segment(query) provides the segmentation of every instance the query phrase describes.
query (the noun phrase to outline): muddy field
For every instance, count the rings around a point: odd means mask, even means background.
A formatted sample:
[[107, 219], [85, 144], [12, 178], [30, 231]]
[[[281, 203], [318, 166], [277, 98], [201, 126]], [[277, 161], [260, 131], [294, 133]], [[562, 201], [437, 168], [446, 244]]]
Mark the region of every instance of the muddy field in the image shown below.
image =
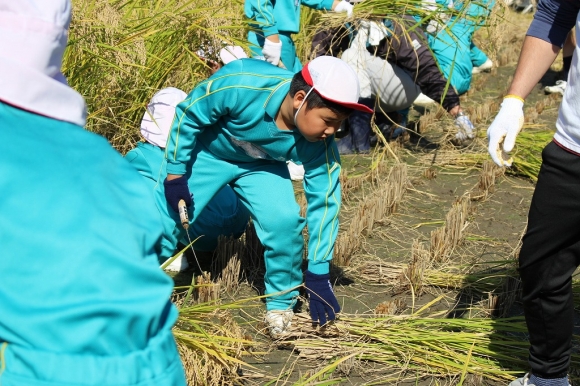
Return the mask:
[[[437, 249], [435, 232], [450, 222], [450, 213], [456, 208], [461, 215], [457, 225], [458, 239], [454, 246], [445, 250], [445, 258], [438, 262], [438, 267], [460, 267], [465, 270], [476, 271], [495, 262], [515, 259], [526, 223], [527, 213], [534, 187], [532, 180], [470, 161], [470, 155], [486, 154], [486, 130], [496, 112], [513, 73], [520, 46], [531, 16], [507, 13], [501, 27], [491, 34], [485, 30], [478, 31], [479, 44], [499, 66], [488, 73], [474, 75], [472, 89], [461, 98], [462, 105], [469, 111], [478, 131], [477, 139], [464, 148], [457, 148], [449, 142], [449, 132], [453, 132], [452, 119], [434, 108], [414, 108], [411, 113], [410, 131], [402, 139], [377, 148], [371, 155], [342, 156], [346, 185], [341, 216], [341, 245], [347, 252], [332, 270], [336, 293], [344, 314], [353, 315], [381, 314], [384, 307], [396, 307], [395, 313], [410, 314], [426, 306], [422, 313], [459, 317], [517, 316], [522, 314], [518, 299], [512, 299], [498, 308], [496, 295], [492, 293], [481, 295], [455, 289], [410, 285], [404, 274], [394, 278], [387, 274], [407, 264], [422, 250]], [[246, 385], [288, 385], [303, 382], [304, 376], [320, 369], [329, 362], [317, 357], [302, 358], [291, 343], [272, 342], [265, 334], [261, 322], [265, 307], [258, 298], [233, 314], [249, 337], [260, 344], [254, 349], [256, 355], [242, 358], [254, 368], [242, 368]], [[458, 384], [457, 378], [431, 376], [423, 369], [392, 369], [370, 362], [359, 361], [334, 374], [330, 379], [343, 379], [337, 383], [346, 385], [389, 384]], [[373, 222], [359, 233], [349, 234], [364, 204], [378, 200], [384, 189], [391, 168], [402, 163], [406, 175], [401, 182], [402, 194], [380, 219]], [[526, 103], [528, 120], [528, 127], [553, 128], [561, 96], [551, 97], [544, 95], [542, 88], [558, 79], [561, 62], [560, 56]], [[253, 279], [222, 295], [223, 302], [258, 295], [261, 285], [255, 274]], [[174, 277], [177, 285], [191, 282], [191, 270]], [[465, 379], [472, 384], [508, 384], [474, 377]], [[211, 269], [211, 256], [199, 256], [203, 269]], [[301, 185], [295, 184], [297, 200], [301, 201]], [[306, 384], [335, 384], [319, 379]], [[378, 162], [375, 174], [368, 172]], [[296, 326], [309, 324], [305, 318]], [[525, 361], [526, 351], [522, 349], [522, 360]], [[524, 367], [509, 370], [525, 371]]]

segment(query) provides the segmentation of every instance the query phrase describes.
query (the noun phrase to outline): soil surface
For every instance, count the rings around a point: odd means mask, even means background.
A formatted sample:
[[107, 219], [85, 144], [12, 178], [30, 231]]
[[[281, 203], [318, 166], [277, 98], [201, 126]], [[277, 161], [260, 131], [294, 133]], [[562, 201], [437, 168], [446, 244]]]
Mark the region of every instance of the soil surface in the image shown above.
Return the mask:
[[[447, 295], [429, 307], [429, 312], [451, 310], [462, 296], [458, 291], [432, 290], [415, 297], [411, 291], [394, 291], [392, 283], [378, 283], [362, 272], [365, 265], [372, 261], [407, 264], [411, 259], [414, 241], [429, 244], [431, 232], [445, 224], [447, 214], [455, 203], [467, 194], [476, 192], [482, 173], [482, 162], [447, 161], [475, 154], [486, 155], [486, 130], [493, 119], [513, 73], [523, 37], [532, 16], [508, 12], [499, 33], [480, 30], [476, 36], [480, 46], [500, 65], [490, 72], [474, 75], [471, 91], [461, 97], [462, 106], [468, 110], [473, 120], [477, 108], [487, 104], [491, 107], [476, 117], [477, 138], [465, 147], [457, 148], [449, 140], [454, 132], [452, 119], [443, 113], [427, 125], [418, 125], [419, 119], [427, 114], [436, 114], [437, 108], [414, 107], [411, 113], [410, 132], [401, 139], [389, 143], [389, 148], [378, 146], [371, 155], [342, 156], [343, 168], [351, 177], [369, 170], [373, 161], [381, 154], [387, 170], [399, 161], [407, 164], [408, 182], [402, 199], [394, 212], [375, 224], [372, 231], [363, 234], [361, 247], [351, 257], [349, 266], [332, 268], [334, 288], [343, 312], [349, 314], [373, 314], [378, 303], [399, 298], [404, 313], [410, 313], [435, 299], [441, 294]], [[528, 210], [535, 183], [528, 178], [513, 175], [509, 172], [496, 174], [495, 180], [485, 197], [469, 201], [462, 243], [455, 248], [446, 262], [450, 265], [463, 265], [515, 259], [526, 224]], [[236, 318], [267, 354], [243, 358], [254, 369], [244, 369], [247, 385], [293, 385], [304, 375], [320, 368], [325, 362], [300, 359], [296, 352], [276, 344], [264, 333], [262, 319], [265, 309], [259, 299], [252, 306], [236, 312]], [[368, 362], [353, 368], [340, 384], [351, 385], [386, 384], [456, 384], [457, 380], [425, 376], [419, 371], [408, 371], [397, 380], [381, 381], [386, 375], [378, 365]], [[556, 120], [560, 97], [546, 97], [542, 87], [554, 83], [560, 76], [560, 56], [526, 102], [526, 107], [534, 107], [539, 101], [546, 106], [526, 124], [531, 128], [553, 128]], [[359, 204], [372, 198], [376, 188], [367, 181], [344, 200], [341, 215], [341, 232], [346, 232]], [[254, 287], [244, 283], [231, 295], [224, 294], [223, 301], [255, 296], [261, 285], [254, 281]], [[478, 316], [486, 316], [485, 299], [468, 298], [460, 300], [472, 306]], [[523, 315], [517, 299], [503, 316]], [[174, 277], [177, 284], [190, 283], [192, 270]], [[198, 255], [205, 270], [210, 264], [211, 256]], [[477, 379], [472, 384], [504, 384]], [[301, 195], [301, 183], [295, 185], [297, 197]], [[523, 368], [510, 370], [527, 371]]]

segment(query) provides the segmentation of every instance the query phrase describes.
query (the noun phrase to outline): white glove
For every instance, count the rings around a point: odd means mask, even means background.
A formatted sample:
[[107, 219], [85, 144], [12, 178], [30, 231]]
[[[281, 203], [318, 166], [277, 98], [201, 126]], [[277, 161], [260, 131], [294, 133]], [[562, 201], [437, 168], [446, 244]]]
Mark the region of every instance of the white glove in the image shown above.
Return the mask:
[[[500, 110], [487, 131], [488, 141], [489, 139], [488, 151], [493, 161], [500, 166], [512, 166], [513, 158], [508, 156], [508, 153], [512, 151], [515, 144], [516, 138], [523, 126], [524, 121], [523, 104], [523, 100], [510, 96], [506, 96], [502, 102]], [[500, 147], [503, 141], [503, 149]]]
[[455, 125], [457, 128], [457, 132], [455, 136], [457, 140], [462, 141], [462, 142], [468, 139], [473, 139], [475, 136], [474, 127], [468, 116], [462, 112], [457, 114], [455, 121]]
[[345, 0], [341, 0], [336, 6], [333, 10], [338, 13], [339, 12], [346, 12], [347, 14], [347, 18], [351, 17], [353, 13], [353, 5], [349, 3], [349, 2]]
[[426, 32], [427, 32], [432, 35], [436, 35], [442, 28], [441, 24], [438, 21], [434, 20], [430, 20], [426, 28]]
[[282, 43], [281, 41], [277, 43], [273, 42], [267, 38], [264, 40], [264, 45], [262, 49], [262, 53], [266, 61], [276, 66], [279, 64], [281, 55], [282, 47]]

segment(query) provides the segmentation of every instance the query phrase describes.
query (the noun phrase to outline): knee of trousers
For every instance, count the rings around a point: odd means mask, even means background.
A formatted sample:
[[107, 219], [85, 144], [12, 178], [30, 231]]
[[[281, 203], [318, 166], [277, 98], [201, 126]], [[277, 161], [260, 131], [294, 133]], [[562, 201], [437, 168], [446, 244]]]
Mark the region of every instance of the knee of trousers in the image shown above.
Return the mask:
[[260, 231], [260, 240], [266, 249], [277, 250], [281, 249], [286, 250], [286, 254], [300, 254], [304, 244], [302, 232], [305, 225], [305, 219], [300, 216], [298, 204], [283, 208], [281, 208], [266, 218], [258, 219]]

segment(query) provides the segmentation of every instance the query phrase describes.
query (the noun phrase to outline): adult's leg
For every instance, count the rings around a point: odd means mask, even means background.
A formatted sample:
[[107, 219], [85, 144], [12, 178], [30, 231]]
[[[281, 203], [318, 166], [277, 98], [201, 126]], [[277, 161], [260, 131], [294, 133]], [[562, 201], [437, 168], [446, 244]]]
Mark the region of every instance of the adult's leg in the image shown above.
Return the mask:
[[234, 180], [232, 185], [240, 200], [251, 214], [259, 238], [265, 250], [264, 254], [266, 271], [265, 278], [265, 293], [272, 296], [266, 299], [267, 310], [284, 310], [291, 309], [294, 305], [299, 292], [297, 288], [302, 282], [302, 274], [301, 267], [304, 243], [302, 232], [306, 220], [299, 215], [300, 208], [296, 202], [286, 163], [274, 161], [272, 162], [255, 162], [238, 165], [238, 178]]
[[552, 141], [544, 150], [542, 154], [543, 161], [529, 211], [528, 224], [519, 258], [520, 272], [523, 285], [524, 312], [530, 336], [530, 346], [529, 360], [533, 374], [542, 378], [558, 378], [565, 377], [569, 366], [574, 320], [574, 311], [571, 276], [580, 262], [580, 201], [577, 194], [580, 188], [580, 157], [564, 150]]

